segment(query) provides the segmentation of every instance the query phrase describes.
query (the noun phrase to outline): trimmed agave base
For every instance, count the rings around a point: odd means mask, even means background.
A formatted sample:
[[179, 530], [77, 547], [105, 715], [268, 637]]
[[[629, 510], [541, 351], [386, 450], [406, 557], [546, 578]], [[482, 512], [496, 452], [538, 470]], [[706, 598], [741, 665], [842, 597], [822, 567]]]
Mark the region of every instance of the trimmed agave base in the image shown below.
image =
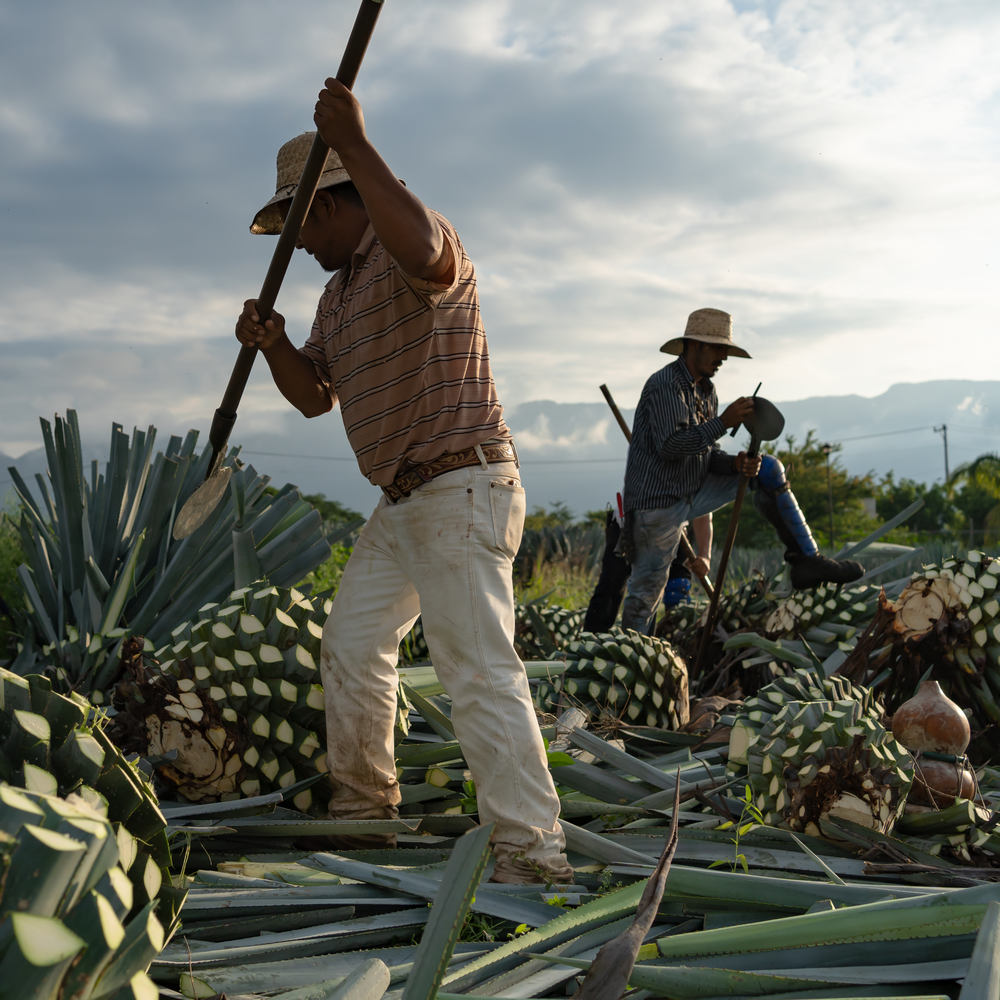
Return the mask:
[[913, 776], [913, 761], [909, 754], [882, 726], [866, 715], [859, 701], [790, 702], [774, 716], [748, 750], [748, 779], [757, 805], [768, 824], [819, 835], [827, 818], [844, 819], [887, 834], [902, 813]]

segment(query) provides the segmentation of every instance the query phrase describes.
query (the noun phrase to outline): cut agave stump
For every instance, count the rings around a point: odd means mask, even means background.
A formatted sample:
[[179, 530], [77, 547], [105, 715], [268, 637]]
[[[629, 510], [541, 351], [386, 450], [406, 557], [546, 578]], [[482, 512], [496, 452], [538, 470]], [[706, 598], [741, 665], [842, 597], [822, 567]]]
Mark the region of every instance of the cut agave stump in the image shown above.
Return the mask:
[[738, 711], [731, 727], [727, 763], [728, 770], [739, 773], [747, 768], [748, 752], [777, 714], [791, 702], [857, 701], [861, 707], [862, 715], [879, 724], [883, 715], [882, 706], [870, 689], [858, 686], [841, 676], [822, 677], [810, 670], [800, 669], [788, 675], [777, 678], [762, 688], [755, 697], [746, 701]]
[[[141, 658], [129, 669], [130, 677], [116, 692], [123, 728], [129, 719], [128, 745], [145, 756], [174, 758], [157, 766], [159, 774], [183, 797], [192, 801], [228, 800], [272, 792], [327, 770], [324, 705], [319, 666], [321, 637], [331, 602], [312, 599], [294, 588], [281, 588], [261, 583], [232, 592], [225, 602], [203, 606], [197, 618], [174, 629], [171, 643], [156, 651], [153, 663]], [[323, 792], [306, 787], [292, 801], [303, 812], [322, 813], [327, 803]], [[408, 706], [400, 694], [397, 729], [405, 731]]]
[[551, 658], [565, 660], [566, 670], [555, 682], [542, 682], [536, 695], [539, 709], [558, 714], [563, 708], [574, 707], [582, 708], [599, 720], [598, 725], [620, 722], [674, 729], [681, 729], [689, 721], [689, 698], [687, 666], [668, 641], [617, 628], [607, 633], [585, 633]]
[[950, 559], [937, 566], [927, 566], [914, 576], [895, 602], [880, 594], [875, 616], [838, 671], [861, 683], [876, 683], [891, 712], [914, 695], [920, 682], [929, 675], [957, 704], [969, 706], [973, 752], [994, 747], [1000, 722], [1000, 601], [998, 594], [1000, 563], [982, 552], [971, 551], [963, 558]]
[[913, 777], [913, 759], [886, 729], [866, 715], [860, 701], [789, 702], [774, 716], [748, 751], [748, 778], [756, 804], [768, 824], [819, 835], [827, 818], [848, 820], [881, 833], [889, 833], [903, 810]]

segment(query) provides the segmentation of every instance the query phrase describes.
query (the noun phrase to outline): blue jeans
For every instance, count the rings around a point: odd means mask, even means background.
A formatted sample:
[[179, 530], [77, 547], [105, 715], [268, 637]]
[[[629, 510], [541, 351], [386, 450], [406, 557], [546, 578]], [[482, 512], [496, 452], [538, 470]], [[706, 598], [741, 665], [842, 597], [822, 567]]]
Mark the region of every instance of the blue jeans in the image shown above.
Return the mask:
[[678, 546], [681, 530], [688, 521], [713, 511], [734, 500], [740, 480], [739, 475], [720, 475], [710, 474], [697, 492], [665, 508], [636, 511], [631, 516], [634, 553], [622, 615], [622, 627], [650, 635], [655, 622], [655, 611], [661, 599]]

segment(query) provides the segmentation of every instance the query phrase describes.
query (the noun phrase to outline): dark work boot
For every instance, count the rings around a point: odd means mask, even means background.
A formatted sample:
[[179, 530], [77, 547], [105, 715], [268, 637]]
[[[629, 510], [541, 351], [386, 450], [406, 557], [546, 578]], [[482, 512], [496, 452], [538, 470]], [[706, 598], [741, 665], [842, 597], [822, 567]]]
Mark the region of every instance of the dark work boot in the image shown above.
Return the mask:
[[781, 462], [772, 456], [767, 455], [763, 457], [754, 497], [754, 504], [760, 512], [773, 526], [786, 548], [785, 559], [789, 564], [791, 582], [794, 589], [811, 589], [825, 582], [840, 584], [853, 582], [863, 576], [864, 570], [860, 563], [850, 560], [838, 560], [822, 556], [788, 483]]
[[791, 584], [794, 589], [810, 589], [826, 582], [839, 584], [850, 583], [860, 578], [864, 572], [862, 565], [854, 560], [838, 560], [819, 555], [789, 554], [785, 557], [790, 567]]

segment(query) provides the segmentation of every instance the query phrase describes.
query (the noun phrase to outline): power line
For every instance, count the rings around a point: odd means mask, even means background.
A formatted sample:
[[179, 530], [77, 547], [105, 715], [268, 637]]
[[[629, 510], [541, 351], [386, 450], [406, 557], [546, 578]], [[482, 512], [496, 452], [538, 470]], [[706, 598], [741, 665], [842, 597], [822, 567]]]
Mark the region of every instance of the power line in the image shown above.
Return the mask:
[[935, 430], [927, 425], [923, 426], [899, 430], [849, 437], [839, 438], [840, 443], [845, 442], [888, 436], [913, 433], [926, 430]]

